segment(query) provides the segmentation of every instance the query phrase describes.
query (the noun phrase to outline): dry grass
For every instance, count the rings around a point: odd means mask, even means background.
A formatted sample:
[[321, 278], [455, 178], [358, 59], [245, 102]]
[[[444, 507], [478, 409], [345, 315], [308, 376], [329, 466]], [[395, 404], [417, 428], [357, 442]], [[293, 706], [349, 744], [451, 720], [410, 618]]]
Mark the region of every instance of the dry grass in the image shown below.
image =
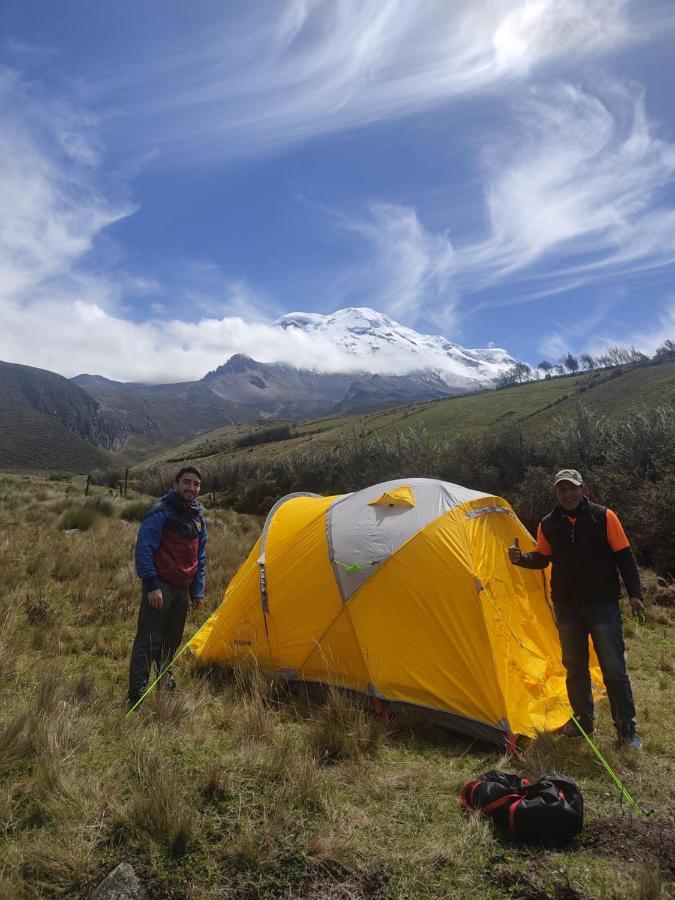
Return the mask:
[[349, 695], [335, 687], [331, 687], [323, 704], [314, 717], [309, 737], [309, 744], [318, 762], [323, 764], [344, 761], [359, 763], [365, 758], [376, 755], [386, 739], [387, 727], [383, 719], [376, 717], [352, 699]]
[[[463, 742], [399, 730], [375, 718], [338, 690], [319, 700], [285, 694], [283, 686], [254, 666], [206, 674], [185, 657], [177, 665], [178, 692], [154, 692], [138, 713], [127, 718], [124, 706], [128, 658], [138, 610], [138, 588], [131, 561], [136, 528], [121, 517], [127, 503], [149, 506], [150, 499], [93, 498], [89, 506], [65, 483], [0, 477], [0, 551], [13, 563], [0, 569], [0, 897], [87, 897], [104, 874], [123, 859], [133, 864], [152, 896], [167, 898], [381, 898], [504, 897], [648, 898], [666, 894], [673, 880], [667, 835], [672, 827], [672, 803], [664, 794], [672, 785], [673, 651], [655, 634], [673, 639], [673, 610], [660, 583], [649, 578], [647, 628], [633, 628], [627, 642], [645, 749], [641, 756], [615, 750], [606, 704], [601, 705], [598, 741], [602, 751], [649, 816], [633, 818], [595, 757], [580, 743], [544, 735], [528, 743], [513, 761]], [[586, 798], [588, 836], [565, 853], [534, 851], [503, 843], [483, 820], [461, 814], [456, 799], [462, 783], [497, 765], [535, 777], [557, 768], [579, 781]], [[185, 628], [190, 634], [219, 602], [222, 589], [258, 535], [258, 521], [220, 509], [207, 512], [210, 563], [206, 609]], [[65, 534], [58, 519], [70, 509], [99, 507], [112, 504], [110, 516], [99, 511], [90, 530]]]
[[153, 752], [139, 769], [139, 782], [129, 810], [129, 821], [135, 831], [142, 839], [146, 837], [156, 840], [166, 848], [172, 857], [183, 856], [187, 851], [197, 827], [196, 811], [190, 806], [189, 802], [176, 788], [175, 778], [171, 769], [159, 755]]

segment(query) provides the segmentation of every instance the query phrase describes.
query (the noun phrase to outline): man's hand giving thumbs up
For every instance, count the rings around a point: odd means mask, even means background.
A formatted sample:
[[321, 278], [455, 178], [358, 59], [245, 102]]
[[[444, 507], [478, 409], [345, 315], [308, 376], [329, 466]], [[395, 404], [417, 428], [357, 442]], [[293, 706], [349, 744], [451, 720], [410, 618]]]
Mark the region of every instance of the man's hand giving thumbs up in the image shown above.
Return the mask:
[[514, 544], [508, 548], [508, 552], [509, 558], [511, 563], [516, 564], [520, 562], [522, 555], [519, 544], [519, 538], [515, 536], [514, 540]]

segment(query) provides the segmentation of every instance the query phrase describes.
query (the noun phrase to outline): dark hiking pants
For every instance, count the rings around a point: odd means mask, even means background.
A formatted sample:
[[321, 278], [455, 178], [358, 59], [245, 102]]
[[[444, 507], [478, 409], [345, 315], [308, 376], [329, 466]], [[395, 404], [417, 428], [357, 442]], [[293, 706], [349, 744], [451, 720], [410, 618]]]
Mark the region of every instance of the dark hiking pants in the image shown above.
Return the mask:
[[[163, 599], [162, 609], [155, 609], [149, 605], [145, 588], [142, 595], [136, 635], [132, 649], [130, 662], [128, 699], [131, 705], [140, 698], [147, 687], [153, 662], [157, 668], [157, 676], [170, 661], [182, 643], [185, 621], [189, 604], [189, 592], [187, 588], [176, 587], [160, 580]], [[169, 686], [174, 683], [169, 669], [159, 684]]]
[[600, 602], [571, 605], [556, 604], [555, 609], [562, 650], [563, 661], [567, 674], [567, 690], [570, 703], [576, 717], [587, 723], [593, 723], [594, 708], [589, 667], [589, 653], [588, 638], [590, 634], [600, 664], [610, 705], [611, 715], [616, 728], [634, 728], [635, 707], [625, 659], [625, 649], [621, 616], [618, 602]]

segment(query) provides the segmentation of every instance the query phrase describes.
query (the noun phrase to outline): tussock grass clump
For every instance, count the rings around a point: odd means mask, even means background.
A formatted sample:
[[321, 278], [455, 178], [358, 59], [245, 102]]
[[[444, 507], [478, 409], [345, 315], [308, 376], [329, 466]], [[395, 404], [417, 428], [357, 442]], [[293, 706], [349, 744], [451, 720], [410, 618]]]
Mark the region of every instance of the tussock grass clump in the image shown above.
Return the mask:
[[134, 500], [125, 504], [120, 511], [120, 518], [129, 522], [134, 522], [141, 521], [144, 517], [149, 508], [150, 504], [145, 500]]
[[141, 706], [146, 715], [150, 715], [164, 725], [170, 726], [183, 720], [190, 710], [190, 703], [187, 697], [179, 691], [167, 689], [160, 681], [146, 698]]
[[381, 749], [385, 741], [388, 729], [383, 720], [377, 718], [339, 689], [330, 687], [324, 703], [316, 714], [308, 739], [310, 747], [320, 763], [333, 763], [341, 761], [361, 762], [364, 758], [376, 755]]
[[4, 685], [7, 681], [14, 673], [17, 661], [16, 634], [16, 622], [17, 616], [16, 611], [13, 607], [9, 607], [3, 614], [0, 614], [0, 682]]
[[52, 500], [45, 504], [46, 509], [54, 513], [61, 514], [77, 505], [77, 501], [73, 496], [65, 494]]
[[133, 798], [129, 815], [130, 822], [140, 836], [146, 835], [164, 845], [173, 857], [183, 856], [187, 851], [194, 834], [196, 812], [177, 789], [176, 780], [171, 771], [156, 757], [152, 757], [146, 761], [145, 769], [140, 772], [140, 783]]
[[98, 517], [97, 511], [93, 508], [80, 506], [68, 509], [63, 513], [59, 521], [59, 527], [62, 531], [75, 530], [86, 531], [93, 527]]
[[273, 707], [276, 695], [276, 680], [262, 671], [252, 657], [251, 660], [230, 668], [226, 675], [231, 681], [237, 701], [232, 711], [232, 723], [240, 738], [246, 740], [273, 740], [277, 725]]
[[[516, 770], [533, 781], [545, 774], [556, 772], [568, 774], [574, 773], [575, 778], [591, 776], [597, 771], [598, 761], [583, 738], [571, 740], [563, 736], [549, 733], [540, 733], [533, 739], [527, 742], [517, 758], [517, 762], [506, 759], [503, 767], [511, 771]], [[614, 741], [614, 732], [611, 728], [611, 734], [604, 729], [592, 737], [597, 744], [603, 731], [609, 734], [610, 740]], [[611, 752], [604, 745], [601, 752]]]
[[204, 800], [208, 803], [219, 803], [232, 798], [232, 792], [228, 783], [221, 770], [217, 768], [212, 768], [205, 782], [201, 787], [200, 792]]
[[112, 498], [102, 495], [96, 495], [88, 498], [85, 501], [85, 508], [94, 510], [99, 516], [109, 517], [113, 515], [115, 507], [115, 505]]
[[24, 607], [27, 621], [32, 625], [42, 627], [48, 626], [52, 624], [55, 618], [54, 611], [50, 598], [43, 595], [39, 596], [26, 595], [24, 602]]
[[97, 695], [96, 683], [94, 678], [90, 673], [86, 672], [81, 674], [75, 683], [73, 693], [76, 700], [81, 703], [91, 703], [96, 699]]
[[661, 900], [667, 895], [663, 879], [658, 868], [644, 864], [637, 880], [637, 886], [636, 897], [640, 900]]
[[20, 764], [35, 769], [46, 762], [50, 763], [65, 753], [73, 743], [74, 713], [70, 700], [72, 696], [70, 686], [54, 671], [47, 671], [40, 684], [31, 704], [27, 709], [19, 710], [7, 719], [4, 727], [0, 732], [0, 772], [8, 772]]

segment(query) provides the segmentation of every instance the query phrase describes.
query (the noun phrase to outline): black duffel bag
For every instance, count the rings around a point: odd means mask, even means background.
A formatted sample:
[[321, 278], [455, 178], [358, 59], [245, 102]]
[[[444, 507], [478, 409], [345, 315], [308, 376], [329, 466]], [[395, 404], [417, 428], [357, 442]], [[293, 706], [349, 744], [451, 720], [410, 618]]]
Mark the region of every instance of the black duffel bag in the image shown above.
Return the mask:
[[583, 829], [583, 798], [580, 790], [573, 780], [561, 774], [546, 774], [534, 783], [515, 775], [493, 770], [466, 784], [460, 793], [460, 805], [467, 811], [476, 812], [489, 816], [498, 827], [526, 841], [554, 845], [568, 844]]

